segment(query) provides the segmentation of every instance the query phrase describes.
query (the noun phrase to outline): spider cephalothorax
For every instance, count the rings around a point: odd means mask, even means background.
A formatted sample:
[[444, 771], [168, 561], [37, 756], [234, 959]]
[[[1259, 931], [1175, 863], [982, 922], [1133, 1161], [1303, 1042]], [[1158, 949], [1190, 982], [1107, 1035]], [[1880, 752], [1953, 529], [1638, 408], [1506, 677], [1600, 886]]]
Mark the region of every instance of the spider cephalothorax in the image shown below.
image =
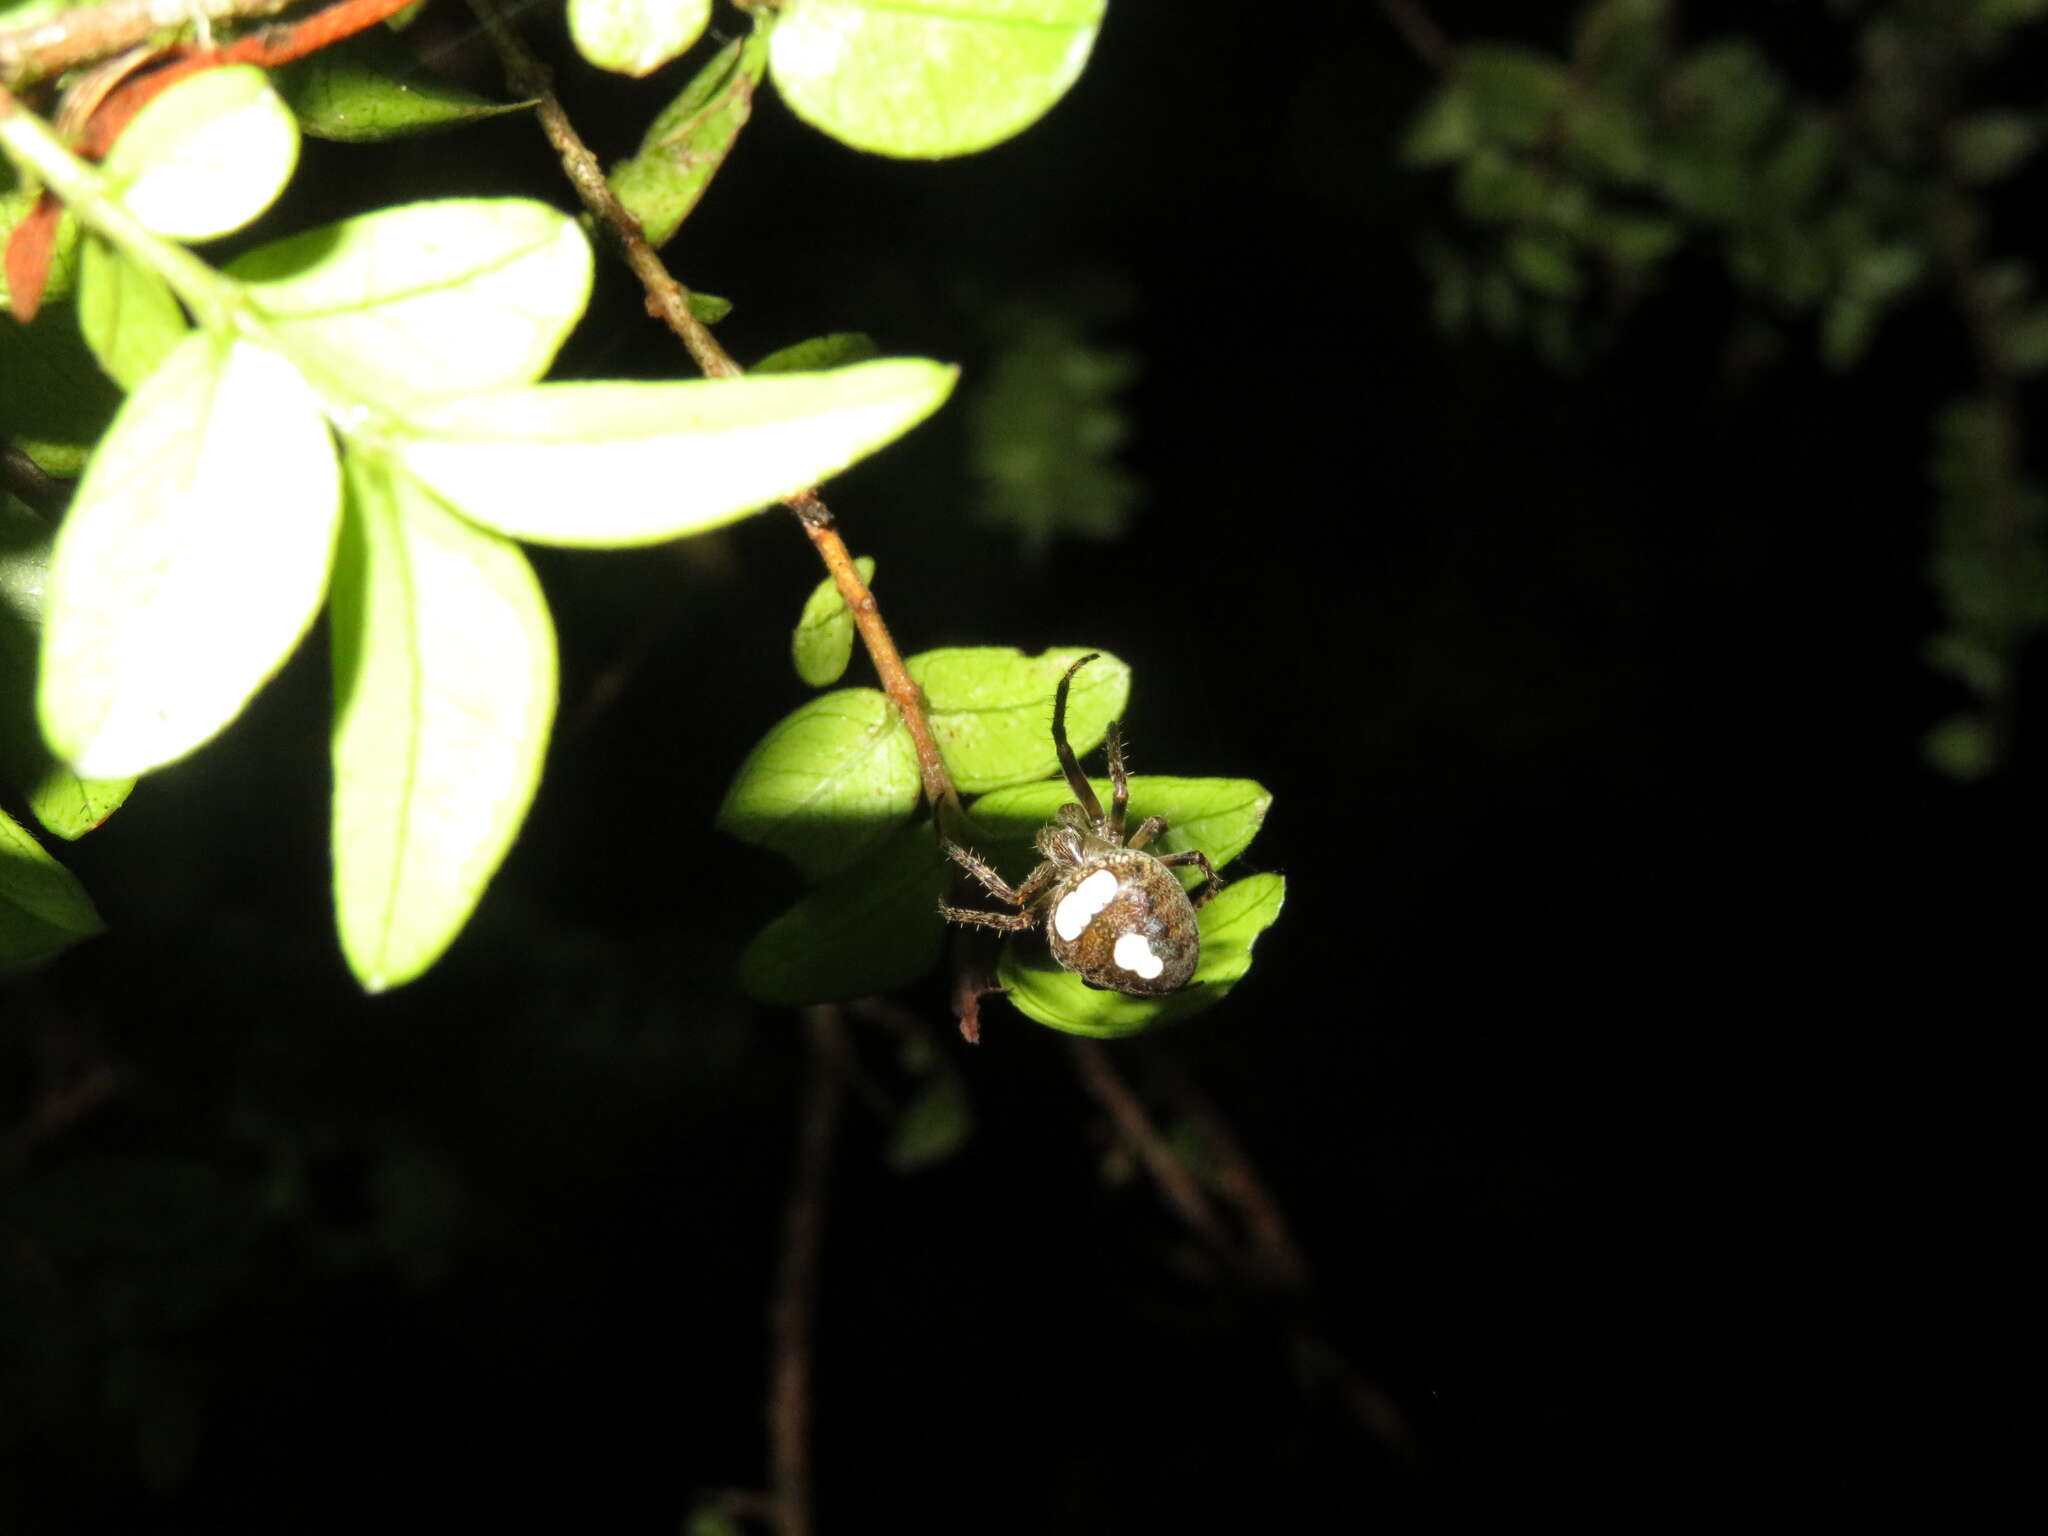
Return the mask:
[[[1065, 731], [1065, 712], [1072, 678], [1096, 653], [1075, 660], [1058, 683], [1052, 729], [1059, 762], [1078, 803], [1066, 803], [1034, 839], [1043, 862], [1015, 889], [984, 861], [950, 842], [944, 850], [1000, 901], [1019, 910], [999, 912], [940, 904], [941, 915], [954, 922], [1021, 932], [1044, 922], [1052, 958], [1092, 987], [1141, 996], [1165, 995], [1187, 986], [1200, 957], [1200, 936], [1195, 911], [1224, 886], [1205, 854], [1193, 849], [1160, 857], [1142, 850], [1167, 827], [1163, 816], [1149, 817], [1126, 839], [1124, 831], [1129, 785], [1118, 728], [1111, 725], [1106, 743], [1113, 800], [1108, 815], [1081, 770]], [[1200, 867], [1207, 880], [1193, 901], [1170, 869], [1190, 865]]]

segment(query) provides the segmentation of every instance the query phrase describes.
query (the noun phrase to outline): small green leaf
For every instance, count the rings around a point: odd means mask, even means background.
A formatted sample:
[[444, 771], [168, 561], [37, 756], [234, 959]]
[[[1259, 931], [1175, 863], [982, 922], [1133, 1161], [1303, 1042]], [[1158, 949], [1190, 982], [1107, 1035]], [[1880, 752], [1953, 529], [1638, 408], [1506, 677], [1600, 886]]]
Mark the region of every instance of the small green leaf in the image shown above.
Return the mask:
[[264, 211], [288, 182], [299, 150], [296, 121], [259, 68], [239, 65], [207, 70], [176, 83], [146, 105], [116, 142], [105, 163], [106, 180], [130, 211], [159, 233], [183, 240], [210, 239], [243, 227]]
[[531, 101], [501, 102], [488, 99], [424, 70], [415, 52], [384, 29], [374, 29], [271, 71], [272, 82], [308, 136], [336, 142], [378, 142], [443, 130], [530, 107]]
[[101, 369], [82, 335], [76, 315], [69, 304], [44, 305], [35, 322], [26, 327], [0, 315], [0, 437], [22, 451], [49, 474], [64, 477], [78, 476], [121, 402], [121, 391]]
[[763, 1002], [792, 1005], [834, 1001], [891, 990], [928, 972], [938, 959], [945, 934], [936, 906], [953, 866], [939, 853], [930, 823], [921, 819], [906, 824], [871, 858], [841, 872], [768, 925], [744, 950], [739, 961], [739, 981], [750, 995]]
[[39, 699], [43, 732], [58, 755], [83, 774], [111, 778], [148, 770], [191, 751], [223, 727], [285, 659], [317, 611], [329, 569], [339, 500], [337, 469], [318, 399], [290, 364], [254, 344], [194, 333], [129, 397], [90, 466], [57, 537]]
[[34, 970], [75, 943], [103, 931], [104, 926], [83, 886], [4, 811], [0, 811], [0, 981], [10, 980]]
[[[855, 631], [853, 616], [830, 576], [817, 585], [807, 600], [792, 637], [792, 659], [798, 675], [810, 687], [829, 687], [843, 676], [851, 657]], [[871, 557], [857, 557], [854, 565], [864, 584], [872, 585], [875, 563]]]
[[1253, 947], [1259, 935], [1277, 919], [1285, 900], [1285, 879], [1265, 872], [1232, 883], [1197, 913], [1203, 950], [1191, 985], [1182, 991], [1160, 999], [1145, 999], [1089, 988], [1079, 977], [1056, 966], [1040, 942], [1012, 942], [1004, 946], [998, 964], [998, 975], [1013, 1006], [1036, 1021], [1063, 1032], [1099, 1038], [1124, 1037], [1187, 1018], [1221, 1002], [1249, 970]]
[[603, 69], [639, 77], [650, 73], [688, 49], [701, 35], [709, 19], [710, 0], [569, 0], [568, 15], [571, 36], [582, 57]]
[[752, 375], [817, 371], [869, 361], [879, 356], [879, 348], [870, 336], [860, 331], [830, 334], [805, 340], [777, 350], [760, 359], [749, 371]]
[[13, 497], [0, 491], [0, 779], [18, 789], [45, 830], [71, 840], [98, 826], [120, 806], [133, 786], [133, 779], [84, 780], [51, 757], [35, 718], [35, 686], [43, 616], [47, 600], [49, 550], [53, 534], [51, 526]]
[[463, 927], [518, 831], [539, 781], [555, 701], [557, 652], [547, 605], [518, 547], [456, 517], [401, 470], [352, 451], [344, 459], [347, 503], [331, 605], [335, 689], [333, 846], [338, 927], [350, 967], [367, 991], [405, 984], [431, 966]]
[[[1015, 648], [979, 647], [935, 650], [908, 657], [905, 666], [924, 692], [927, 718], [956, 786], [965, 793], [977, 793], [1045, 778], [1059, 768], [1050, 733], [1054, 700], [1059, 677], [1088, 650], [1078, 647], [1056, 648], [1030, 658]], [[1066, 727], [1075, 752], [1085, 755], [1103, 741], [1109, 724], [1121, 716], [1129, 696], [1129, 666], [1104, 652], [1075, 676], [1070, 692]]]
[[970, 153], [1012, 137], [1043, 115], [1078, 78], [1094, 42], [1107, 0], [785, 0], [771, 42], [771, 68], [778, 88], [797, 116], [857, 149], [909, 158], [933, 158]]
[[717, 814], [716, 825], [742, 840], [783, 854], [795, 862], [808, 881], [816, 883], [860, 860], [891, 835], [916, 804], [921, 784], [914, 748], [893, 704], [877, 689], [846, 689], [811, 699], [773, 726], [743, 762]]
[[2014, 112], [1990, 112], [1957, 119], [1948, 130], [1949, 157], [1959, 179], [1967, 183], [1985, 184], [2001, 180], [2015, 173], [2035, 151], [2041, 140], [2040, 122], [2028, 115]]
[[912, 1098], [899, 1115], [887, 1154], [887, 1163], [895, 1170], [906, 1172], [930, 1166], [951, 1157], [967, 1139], [972, 1127], [972, 1107], [961, 1080], [951, 1071], [941, 1071]]
[[1401, 146], [1402, 161], [1413, 169], [1455, 164], [1478, 147], [1481, 141], [1480, 125], [1468, 90], [1454, 80], [1435, 92], [1413, 121]]
[[1523, 284], [1538, 293], [1569, 299], [1581, 290], [1583, 278], [1569, 244], [1553, 235], [1538, 231], [1518, 231], [1509, 236], [1504, 245], [1504, 256], [1508, 267]]
[[1518, 47], [1478, 45], [1463, 49], [1459, 56], [1457, 72], [1458, 87], [1469, 95], [1479, 134], [1518, 148], [1533, 148], [1547, 140], [1569, 89], [1569, 74], [1564, 64], [1554, 58]]
[[227, 272], [242, 282], [296, 362], [348, 392], [393, 408], [532, 382], [544, 373], [587, 302], [592, 276], [589, 243], [570, 218], [544, 204], [524, 199], [454, 199], [379, 210], [260, 247], [231, 262]]
[[[1219, 872], [1240, 855], [1255, 837], [1271, 805], [1271, 794], [1255, 780], [1138, 775], [1131, 777], [1127, 830], [1135, 830], [1148, 816], [1166, 817], [1167, 830], [1148, 849], [1163, 854], [1193, 849], [1205, 853]], [[1068, 786], [1060, 779], [1022, 785], [981, 796], [971, 807], [971, 820], [987, 844], [986, 850], [998, 865], [1022, 878], [1037, 861], [1031, 842], [1038, 829], [1053, 820], [1060, 806], [1074, 799]], [[1111, 804], [1111, 786], [1107, 780], [1089, 780], [1105, 809]], [[1190, 888], [1202, 879], [1198, 867], [1176, 871]]]
[[657, 247], [667, 242], [698, 202], [731, 151], [740, 130], [750, 118], [754, 96], [766, 67], [769, 26], [759, 19], [748, 35], [722, 48], [650, 126], [633, 156], [615, 166], [608, 178], [613, 191], [640, 222], [644, 235]]
[[708, 325], [716, 324], [728, 316], [733, 308], [732, 300], [693, 289], [688, 293], [687, 304], [693, 316]]
[[416, 412], [390, 446], [416, 475], [464, 515], [516, 538], [572, 546], [617, 547], [666, 540], [727, 523], [817, 482], [891, 441], [936, 409], [951, 389], [958, 370], [924, 359], [890, 359], [826, 373], [668, 383], [553, 383], [444, 403]]
[[103, 368], [123, 389], [133, 390], [156, 369], [191, 329], [184, 313], [165, 281], [157, 274], [94, 236], [86, 241], [81, 263], [78, 298], [80, 328]]

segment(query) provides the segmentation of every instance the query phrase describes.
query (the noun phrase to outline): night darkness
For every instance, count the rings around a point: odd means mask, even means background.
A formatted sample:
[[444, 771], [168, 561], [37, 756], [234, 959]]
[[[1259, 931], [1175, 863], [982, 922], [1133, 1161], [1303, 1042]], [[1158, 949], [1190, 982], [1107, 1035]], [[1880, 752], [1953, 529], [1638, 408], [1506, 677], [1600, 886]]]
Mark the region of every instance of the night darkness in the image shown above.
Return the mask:
[[[815, 1502], [821, 1529], [1069, 1531], [1439, 1523], [1541, 1509], [1670, 1517], [1789, 1490], [1829, 1508], [1983, 1486], [2021, 1441], [1985, 1391], [2030, 1335], [2008, 1267], [2028, 1146], [2012, 1037], [2035, 1014], [2002, 979], [2041, 931], [2031, 880], [2044, 700], [2022, 699], [2012, 766], [1973, 787], [1927, 770], [1919, 739], [1957, 700], [1921, 657], [1938, 615], [1928, 576], [1928, 411], [1968, 362], [1941, 312], [1906, 310], [1855, 372], [1826, 372], [1800, 333], [1769, 367], [1729, 366], [1738, 297], [1712, 265], [1679, 268], [1588, 367], [1563, 375], [1518, 344], [1444, 338], [1416, 251], [1453, 218], [1442, 181], [1400, 169], [1394, 147], [1432, 78], [1375, 7], [1114, 2], [1089, 72], [1046, 121], [997, 151], [935, 166], [864, 158], [795, 123], [771, 95], [668, 259], [684, 279], [736, 302], [719, 335], [744, 360], [814, 333], [861, 328], [896, 352], [985, 363], [971, 296], [1120, 285], [1130, 303], [1102, 338], [1139, 359], [1126, 464], [1144, 489], [1127, 537], [1020, 564], [1013, 538], [971, 520], [960, 406], [828, 488], [902, 647], [1098, 645], [1129, 661], [1139, 770], [1257, 777], [1275, 806], [1241, 868], [1285, 872], [1289, 904], [1235, 995], [1188, 1025], [1111, 1048], [1135, 1084], [1184, 1071], [1217, 1103], [1270, 1186], [1314, 1272], [1312, 1297], [1283, 1304], [1208, 1276], [1143, 1174], [1105, 1178], [1108, 1135], [1059, 1038], [993, 1001], [980, 1048], [958, 1046], [976, 1129], [950, 1162], [906, 1176], [885, 1166], [898, 1043], [863, 1025], [833, 1170], [816, 1333]], [[712, 831], [712, 811], [749, 744], [806, 694], [787, 664], [787, 630], [819, 570], [778, 512], [670, 550], [535, 556], [563, 641], [562, 723], [532, 820], [470, 930], [435, 972], [393, 996], [361, 997], [339, 958], [327, 903], [325, 641], [317, 636], [227, 738], [148, 780], [107, 828], [67, 852], [113, 930], [0, 1000], [0, 1116], [18, 1123], [49, 1072], [86, 1057], [118, 1064], [123, 1090], [5, 1174], [0, 1349], [0, 1526], [27, 1531], [312, 1532], [450, 1521], [672, 1533], [704, 1494], [763, 1483], [767, 1304], [809, 1065], [801, 1019], [740, 995], [732, 956], [796, 891], [781, 865]], [[566, 196], [530, 123], [514, 118], [402, 147], [411, 192]], [[688, 370], [621, 271], [601, 263], [598, 298], [561, 364], [568, 375], [677, 376]], [[377, 149], [312, 144], [273, 231], [388, 201]], [[568, 76], [563, 93], [588, 138], [615, 156], [675, 85]], [[1836, 35], [1818, 4], [1719, 7], [1824, 77]], [[1295, 1368], [1302, 1325], [1396, 1411], [1399, 1431], [1376, 1434]], [[1437, 5], [1449, 31], [1560, 46], [1575, 6]], [[937, 977], [895, 1001], [943, 1026]]]

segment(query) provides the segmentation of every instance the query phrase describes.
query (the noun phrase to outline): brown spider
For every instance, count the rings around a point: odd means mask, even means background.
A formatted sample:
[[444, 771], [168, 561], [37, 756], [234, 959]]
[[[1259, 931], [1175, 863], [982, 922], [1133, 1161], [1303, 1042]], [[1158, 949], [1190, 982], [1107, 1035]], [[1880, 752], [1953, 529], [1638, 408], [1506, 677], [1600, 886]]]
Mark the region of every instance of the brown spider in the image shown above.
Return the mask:
[[[1124, 833], [1129, 786], [1119, 729], [1112, 724], [1107, 735], [1108, 770], [1114, 794], [1108, 815], [1081, 770], [1064, 728], [1068, 696], [1074, 674], [1100, 654], [1092, 653], [1075, 660], [1058, 683], [1052, 731], [1063, 774], [1078, 802], [1065, 804], [1034, 839], [1044, 861], [1015, 889], [989, 864], [956, 844], [944, 843], [944, 850], [995, 897], [1018, 911], [999, 912], [940, 904], [940, 912], [949, 921], [1020, 932], [1044, 922], [1053, 959], [1092, 987], [1139, 996], [1169, 995], [1187, 985], [1199, 962], [1200, 940], [1196, 911], [1225, 886], [1205, 854], [1193, 849], [1160, 857], [1141, 850], [1168, 825], [1161, 815], [1147, 818], [1126, 841]], [[1171, 869], [1198, 866], [1207, 879], [1193, 901]]]

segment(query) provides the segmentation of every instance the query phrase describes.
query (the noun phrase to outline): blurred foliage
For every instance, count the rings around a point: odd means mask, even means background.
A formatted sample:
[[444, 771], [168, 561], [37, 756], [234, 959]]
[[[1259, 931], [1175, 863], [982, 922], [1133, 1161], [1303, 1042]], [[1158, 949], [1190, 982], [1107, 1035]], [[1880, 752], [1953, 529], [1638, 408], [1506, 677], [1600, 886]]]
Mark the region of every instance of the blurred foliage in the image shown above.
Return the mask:
[[2048, 313], [2028, 262], [1992, 257], [1987, 238], [2042, 139], [2043, 101], [2002, 99], [2028, 26], [2048, 14], [2047, 0], [1831, 0], [1841, 60], [1825, 91], [1812, 88], [1813, 59], [1779, 57], [1752, 37], [1691, 36], [1672, 0], [1600, 0], [1583, 8], [1563, 56], [1481, 42], [1468, 46], [1411, 126], [1402, 153], [1412, 167], [1446, 172], [1463, 229], [1425, 243], [1439, 323], [1456, 335], [1478, 325], [1499, 338], [1525, 337], [1554, 365], [1571, 368], [1616, 336], [1636, 302], [1703, 255], [1719, 265], [1749, 310], [1741, 331], [1803, 329], [1832, 370], [1863, 364], [1885, 320], [1914, 300], [1941, 304], [1968, 340], [1976, 376], [1963, 400], [1931, 402], [1936, 519], [1931, 571], [1947, 624], [1929, 647], [1934, 666], [1968, 688], [1970, 705], [1928, 737], [1930, 761], [1967, 777], [1996, 767], [2010, 729], [2005, 717], [2019, 653], [2048, 619], [2048, 553], [2041, 542], [2040, 493], [2026, 475], [2016, 392], [2048, 363]]
[[1101, 345], [1093, 333], [1118, 319], [1130, 307], [1121, 289], [1099, 285], [1058, 296], [968, 300], [994, 354], [968, 404], [969, 459], [977, 486], [976, 517], [985, 524], [1013, 531], [1028, 562], [1042, 561], [1062, 536], [1105, 542], [1122, 536], [1138, 498], [1138, 484], [1116, 458], [1129, 432], [1121, 395], [1138, 374], [1135, 354]]

